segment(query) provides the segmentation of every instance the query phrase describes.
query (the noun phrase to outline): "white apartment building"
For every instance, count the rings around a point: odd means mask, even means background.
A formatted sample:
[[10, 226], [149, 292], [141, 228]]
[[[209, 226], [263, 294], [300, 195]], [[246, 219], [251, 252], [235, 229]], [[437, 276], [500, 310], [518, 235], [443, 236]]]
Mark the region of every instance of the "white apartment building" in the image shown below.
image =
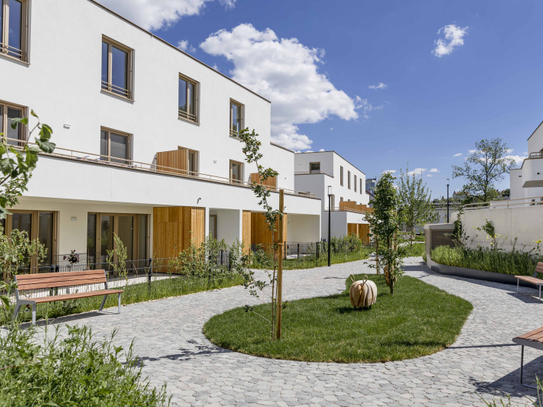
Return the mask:
[[0, 23], [0, 129], [11, 139], [27, 139], [27, 128], [11, 129], [10, 122], [13, 117], [29, 117], [31, 108], [55, 131], [51, 140], [58, 145], [53, 155], [42, 154], [28, 190], [5, 224], [6, 231], [18, 228], [41, 240], [49, 250], [46, 263], [56, 264], [71, 250], [87, 254], [87, 263], [103, 262], [114, 244], [113, 233], [117, 234], [128, 249], [129, 259], [174, 257], [192, 241], [199, 242], [211, 235], [230, 244], [237, 239], [246, 243], [269, 243], [258, 202], [250, 188], [257, 167], [245, 163], [241, 143], [235, 135], [242, 128], [256, 129], [262, 143], [263, 166], [272, 166], [280, 175], [270, 182], [274, 207], [278, 205], [278, 189], [284, 189], [288, 241], [319, 241], [321, 204], [318, 197], [295, 192], [294, 153], [270, 142], [271, 105], [269, 101], [168, 43], [91, 0], [0, 0], [3, 4]]
[[[321, 236], [326, 239], [328, 235], [329, 211], [331, 207], [331, 237], [337, 237], [347, 236], [354, 233], [362, 239], [368, 242], [369, 225], [364, 215], [368, 210], [369, 197], [366, 191], [366, 175], [334, 151], [325, 152], [318, 152], [296, 153], [295, 158], [295, 189], [301, 191], [308, 191], [321, 199]], [[331, 204], [329, 204], [329, 197], [331, 193]]]
[[510, 200], [519, 199], [532, 198], [542, 202], [543, 191], [543, 121], [528, 139], [528, 150], [529, 156], [523, 162], [521, 168], [512, 170], [510, 174]]

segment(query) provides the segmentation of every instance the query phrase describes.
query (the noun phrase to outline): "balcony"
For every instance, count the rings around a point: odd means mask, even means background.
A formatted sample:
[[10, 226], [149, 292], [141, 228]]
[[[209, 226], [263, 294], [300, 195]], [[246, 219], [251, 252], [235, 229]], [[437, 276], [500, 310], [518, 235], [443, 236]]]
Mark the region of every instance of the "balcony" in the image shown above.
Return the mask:
[[358, 204], [354, 201], [342, 201], [344, 202], [340, 202], [340, 206], [338, 207], [334, 207], [333, 206], [332, 211], [343, 211], [356, 213], [361, 214], [365, 214], [369, 212], [373, 212], [373, 208], [369, 207], [367, 207], [367, 205]]
[[524, 181], [522, 187], [525, 188], [539, 188], [543, 187], [543, 152], [541, 151], [539, 152], [534, 152], [530, 153], [529, 158], [524, 160], [522, 168], [522, 180]]

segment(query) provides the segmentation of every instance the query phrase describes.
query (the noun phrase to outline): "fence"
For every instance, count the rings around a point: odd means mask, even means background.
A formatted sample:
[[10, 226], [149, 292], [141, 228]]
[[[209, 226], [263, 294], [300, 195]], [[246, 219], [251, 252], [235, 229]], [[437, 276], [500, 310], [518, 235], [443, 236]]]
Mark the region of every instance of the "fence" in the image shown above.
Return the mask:
[[[284, 242], [284, 250], [283, 255], [284, 259], [291, 259], [295, 258], [299, 259], [306, 256], [314, 256], [318, 259], [320, 256], [327, 255], [328, 245], [326, 238], [318, 242]], [[354, 251], [355, 247], [352, 242], [344, 238], [339, 239], [333, 238], [331, 245], [331, 251], [334, 253], [346, 253]], [[254, 252], [260, 249], [266, 249], [260, 245], [252, 244], [250, 249]], [[268, 247], [266, 251], [271, 252], [271, 247]]]

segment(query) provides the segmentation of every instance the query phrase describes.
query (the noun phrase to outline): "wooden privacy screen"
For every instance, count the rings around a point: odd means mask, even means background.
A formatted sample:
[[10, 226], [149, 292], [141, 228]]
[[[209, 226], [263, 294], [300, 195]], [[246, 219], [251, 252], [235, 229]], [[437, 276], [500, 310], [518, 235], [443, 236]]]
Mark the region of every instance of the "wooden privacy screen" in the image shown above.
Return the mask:
[[205, 208], [181, 207], [157, 207], [153, 209], [153, 254], [155, 258], [164, 258], [175, 257], [181, 252], [189, 248], [192, 240], [197, 245], [201, 244], [205, 238]]
[[349, 236], [353, 234], [355, 235], [365, 243], [363, 244], [369, 244], [369, 225], [365, 224], [357, 224], [349, 223], [348, 226], [348, 234]]
[[[268, 227], [265, 215], [261, 213], [251, 213], [251, 243], [256, 245], [260, 244], [266, 250], [271, 252], [273, 244], [272, 238], [272, 234]], [[284, 240], [287, 241], [287, 213], [283, 217], [284, 236]], [[274, 233], [275, 240], [277, 239], [278, 233], [278, 229]]]
[[367, 207], [366, 205], [358, 204], [357, 205], [355, 201], [341, 201], [340, 204], [340, 210], [342, 211], [352, 209], [350, 210], [355, 210], [361, 212], [371, 212], [372, 208]]
[[[180, 170], [179, 173], [187, 174], [188, 168], [187, 149], [181, 147], [176, 150], [161, 152], [157, 152], [156, 157], [157, 171], [165, 171], [178, 172], [171, 169], [176, 169]], [[160, 167], [166, 167], [169, 169], [162, 168]]]
[[244, 254], [250, 254], [252, 239], [252, 216], [250, 211], [243, 211], [242, 226], [242, 236], [244, 247]]
[[[270, 187], [270, 189], [276, 189], [277, 185], [276, 177], [271, 177], [264, 181], [263, 184], [265, 186]], [[257, 173], [252, 173], [250, 179], [251, 183], [255, 182], [259, 184], [259, 174]]]

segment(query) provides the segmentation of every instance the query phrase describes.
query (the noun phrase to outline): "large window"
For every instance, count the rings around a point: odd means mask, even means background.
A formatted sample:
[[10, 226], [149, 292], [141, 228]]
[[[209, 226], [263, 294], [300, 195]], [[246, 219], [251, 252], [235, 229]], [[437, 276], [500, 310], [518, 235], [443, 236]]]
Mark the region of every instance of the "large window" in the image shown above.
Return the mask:
[[230, 102], [230, 136], [237, 137], [238, 133], [244, 128], [244, 117], [243, 119], [244, 111], [244, 106], [241, 104], [232, 100]]
[[348, 189], [351, 189], [351, 173], [349, 170], [347, 173], [347, 181]]
[[354, 192], [357, 192], [357, 177], [358, 176], [354, 175]]
[[197, 100], [198, 84], [194, 81], [180, 75], [179, 82], [179, 94], [178, 113], [180, 118], [188, 120], [194, 122], [198, 123], [197, 106]]
[[[116, 248], [115, 235], [119, 237], [126, 250], [127, 258], [127, 269], [138, 268], [146, 266], [149, 255], [148, 246], [148, 215], [143, 214], [122, 214], [88, 213], [87, 240], [87, 257], [88, 267], [95, 269], [108, 268], [108, 251], [112, 251]], [[115, 256], [113, 262], [119, 261]]]
[[0, 0], [0, 54], [6, 55], [23, 61], [27, 61], [27, 30], [28, 0]]
[[8, 139], [8, 144], [15, 145], [19, 144], [16, 140], [26, 140], [26, 133], [25, 128], [22, 124], [18, 124], [14, 130], [11, 126], [12, 120], [16, 118], [21, 118], [25, 116], [25, 108], [18, 106], [0, 102], [0, 133], [3, 133]]
[[132, 50], [123, 45], [103, 36], [102, 48], [101, 86], [103, 90], [128, 99], [132, 99]]
[[128, 164], [130, 159], [130, 135], [125, 133], [120, 132], [113, 130], [102, 128], [101, 131], [100, 148], [101, 160], [125, 164]]
[[343, 186], [344, 184], [344, 170], [342, 166], [340, 166], [340, 185]]
[[359, 187], [360, 191], [360, 194], [363, 194], [363, 179], [360, 179], [360, 189]]
[[310, 173], [320, 173], [320, 162], [313, 162], [315, 163], [310, 163]]
[[243, 180], [243, 164], [239, 162], [231, 160], [230, 163], [230, 180], [233, 182], [241, 183]]

